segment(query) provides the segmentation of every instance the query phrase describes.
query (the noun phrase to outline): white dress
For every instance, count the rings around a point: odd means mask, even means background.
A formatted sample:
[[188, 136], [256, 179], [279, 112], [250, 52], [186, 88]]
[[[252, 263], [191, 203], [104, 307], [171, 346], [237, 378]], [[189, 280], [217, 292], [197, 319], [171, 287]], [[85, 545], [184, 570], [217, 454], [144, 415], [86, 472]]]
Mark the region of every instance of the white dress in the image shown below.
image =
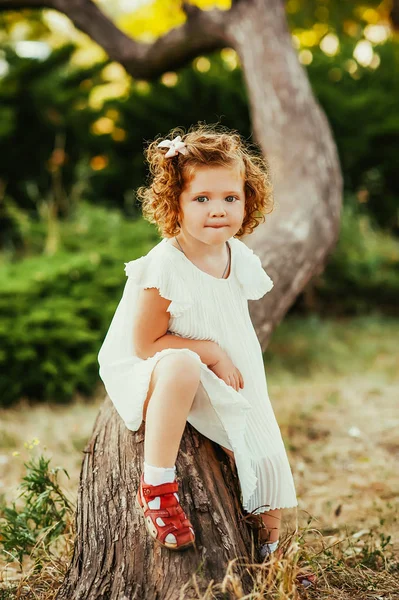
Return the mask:
[[[98, 355], [99, 371], [107, 392], [128, 430], [137, 431], [142, 423], [143, 409], [153, 368], [160, 358], [171, 352], [184, 352], [198, 360], [201, 367], [200, 384], [187, 420], [202, 434], [217, 443], [233, 451], [242, 493], [243, 509], [256, 514], [272, 509], [298, 506], [295, 487], [286, 451], [269, 397], [261, 348], [249, 314], [248, 299], [257, 300], [273, 288], [273, 283], [262, 267], [259, 257], [238, 238], [231, 237], [228, 241], [231, 252], [230, 275], [226, 278], [217, 278], [196, 267], [183, 253], [164, 238], [145, 255], [124, 265], [127, 279], [122, 296]], [[225, 350], [244, 378], [244, 387], [237, 391], [222, 380], [202, 362], [198, 354], [186, 348], [167, 348], [144, 360], [135, 355], [132, 332], [138, 289], [157, 287], [160, 295], [170, 300], [168, 332], [191, 339], [212, 340]]]

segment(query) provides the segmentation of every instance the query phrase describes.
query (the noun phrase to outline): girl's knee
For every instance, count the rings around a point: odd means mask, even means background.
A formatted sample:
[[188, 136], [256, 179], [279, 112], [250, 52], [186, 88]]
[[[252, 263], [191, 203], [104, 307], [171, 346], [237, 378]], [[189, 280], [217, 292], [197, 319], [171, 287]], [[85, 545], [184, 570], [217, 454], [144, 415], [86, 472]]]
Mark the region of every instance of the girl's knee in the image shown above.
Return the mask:
[[181, 383], [199, 385], [200, 379], [200, 370], [201, 372], [200, 362], [192, 356], [182, 352], [173, 352], [166, 355], [158, 362], [156, 366], [161, 365], [159, 371], [160, 377], [164, 377], [168, 379], [172, 379], [177, 382]]
[[145, 422], [148, 404], [156, 386], [161, 385], [168, 381], [178, 382], [179, 386], [186, 386], [194, 389], [198, 388], [200, 381], [200, 362], [193, 357], [183, 352], [175, 352], [166, 354], [158, 360], [152, 372], [146, 398], [143, 407], [143, 419]]

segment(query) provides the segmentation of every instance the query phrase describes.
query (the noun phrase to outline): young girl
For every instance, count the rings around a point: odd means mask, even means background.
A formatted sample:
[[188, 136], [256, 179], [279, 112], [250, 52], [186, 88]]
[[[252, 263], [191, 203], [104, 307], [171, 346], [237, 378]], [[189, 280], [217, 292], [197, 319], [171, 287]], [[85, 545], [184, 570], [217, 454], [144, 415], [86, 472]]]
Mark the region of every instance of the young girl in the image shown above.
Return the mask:
[[99, 353], [100, 374], [108, 394], [128, 429], [136, 432], [145, 419], [144, 468], [136, 497], [150, 535], [165, 547], [178, 550], [194, 545], [195, 533], [179, 502], [175, 463], [182, 435], [187, 421], [201, 433], [221, 446], [235, 462], [241, 487], [243, 508], [260, 516], [263, 522], [260, 553], [263, 558], [278, 546], [282, 508], [297, 506], [294, 482], [281, 434], [269, 399], [261, 348], [249, 314], [248, 299], [257, 300], [272, 289], [273, 282], [263, 269], [259, 257], [239, 239], [252, 231], [272, 208], [272, 192], [266, 162], [251, 152], [236, 132], [207, 125], [196, 125], [185, 134], [179, 127], [173, 130], [169, 139], [152, 141], [145, 151], [151, 174], [150, 186], [138, 189], [145, 219], [156, 224], [162, 235], [161, 241], [144, 256], [124, 264], [127, 280], [123, 294]]

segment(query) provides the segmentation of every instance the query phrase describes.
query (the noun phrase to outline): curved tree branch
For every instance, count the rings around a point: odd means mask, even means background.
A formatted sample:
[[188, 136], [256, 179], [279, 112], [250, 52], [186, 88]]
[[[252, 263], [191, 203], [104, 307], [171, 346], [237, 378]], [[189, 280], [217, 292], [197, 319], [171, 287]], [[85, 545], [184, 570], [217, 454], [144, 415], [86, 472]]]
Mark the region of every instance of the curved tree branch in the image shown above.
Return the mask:
[[123, 65], [129, 74], [136, 78], [149, 80], [154, 79], [166, 71], [181, 68], [200, 53], [213, 51], [226, 45], [227, 39], [225, 34], [226, 22], [231, 11], [216, 10], [204, 11], [193, 5], [182, 1], [182, 9], [188, 18], [183, 25], [171, 30], [151, 43], [138, 42], [123, 33], [92, 0], [0, 0], [0, 11], [27, 8], [50, 8], [60, 11], [71, 19], [75, 27], [87, 34], [105, 50], [111, 59]]

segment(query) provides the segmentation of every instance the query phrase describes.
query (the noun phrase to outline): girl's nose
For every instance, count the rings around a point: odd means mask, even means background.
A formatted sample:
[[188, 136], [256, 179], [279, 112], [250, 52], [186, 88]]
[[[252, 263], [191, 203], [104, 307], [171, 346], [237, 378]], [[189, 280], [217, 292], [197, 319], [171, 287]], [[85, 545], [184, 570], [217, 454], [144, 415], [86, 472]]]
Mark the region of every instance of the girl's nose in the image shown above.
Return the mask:
[[210, 211], [210, 215], [222, 215], [226, 214], [226, 210], [224, 205], [221, 203], [218, 205], [214, 205], [212, 206], [212, 210]]

